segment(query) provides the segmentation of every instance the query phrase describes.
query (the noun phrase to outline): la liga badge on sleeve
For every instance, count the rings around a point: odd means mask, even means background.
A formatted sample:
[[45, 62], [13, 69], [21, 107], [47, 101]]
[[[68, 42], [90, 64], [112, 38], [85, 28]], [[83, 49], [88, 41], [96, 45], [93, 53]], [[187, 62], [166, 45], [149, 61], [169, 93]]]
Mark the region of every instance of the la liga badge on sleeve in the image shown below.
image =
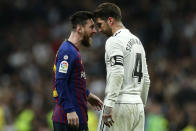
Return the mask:
[[68, 67], [68, 62], [67, 61], [63, 61], [60, 63], [59, 72], [63, 73], [67, 73]]

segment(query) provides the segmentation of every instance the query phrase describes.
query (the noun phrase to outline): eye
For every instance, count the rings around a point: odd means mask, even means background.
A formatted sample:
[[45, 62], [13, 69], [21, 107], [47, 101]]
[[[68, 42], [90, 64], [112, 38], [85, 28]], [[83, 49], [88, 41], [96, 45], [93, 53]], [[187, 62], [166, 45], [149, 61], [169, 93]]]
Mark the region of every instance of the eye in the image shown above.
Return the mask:
[[97, 23], [98, 28], [102, 27], [101, 26], [101, 23]]
[[93, 29], [94, 27], [94, 25], [91, 25], [90, 28]]

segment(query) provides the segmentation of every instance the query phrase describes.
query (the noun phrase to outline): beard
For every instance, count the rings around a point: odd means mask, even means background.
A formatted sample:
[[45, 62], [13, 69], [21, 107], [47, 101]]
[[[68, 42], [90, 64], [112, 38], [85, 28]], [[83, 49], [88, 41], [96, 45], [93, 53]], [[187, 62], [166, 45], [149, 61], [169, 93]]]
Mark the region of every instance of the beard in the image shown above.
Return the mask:
[[112, 33], [112, 29], [110, 28], [108, 24], [106, 24], [106, 29], [102, 32], [108, 37], [109, 37], [113, 35]]
[[92, 44], [92, 38], [91, 37], [86, 34], [88, 33], [85, 33], [82, 41], [81, 44], [86, 47], [90, 47]]

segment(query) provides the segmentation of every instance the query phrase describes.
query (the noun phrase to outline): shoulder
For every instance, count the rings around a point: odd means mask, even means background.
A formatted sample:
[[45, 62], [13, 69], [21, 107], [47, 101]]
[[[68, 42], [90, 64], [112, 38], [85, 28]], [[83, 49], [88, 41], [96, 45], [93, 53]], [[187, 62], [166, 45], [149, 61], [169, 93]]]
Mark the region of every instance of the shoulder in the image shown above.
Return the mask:
[[111, 36], [111, 37], [107, 39], [105, 47], [106, 49], [112, 47], [121, 47], [122, 46], [122, 42], [120, 38], [115, 36]]
[[108, 38], [106, 42], [107, 43], [109, 43], [114, 42], [119, 40], [117, 39], [119, 38], [112, 36]]
[[70, 43], [66, 41], [64, 41], [59, 48], [58, 55], [60, 57], [66, 57], [63, 59], [70, 58], [74, 58], [76, 55], [77, 51], [75, 50], [74, 49]]
[[106, 43], [113, 43], [122, 44], [131, 37], [132, 37], [132, 33], [127, 29], [121, 29], [115, 33], [114, 34], [114, 35], [109, 38], [108, 39]]
[[60, 47], [59, 46], [59, 51], [69, 51], [70, 47], [70, 46], [69, 42], [65, 41], [63, 42], [62, 43]]

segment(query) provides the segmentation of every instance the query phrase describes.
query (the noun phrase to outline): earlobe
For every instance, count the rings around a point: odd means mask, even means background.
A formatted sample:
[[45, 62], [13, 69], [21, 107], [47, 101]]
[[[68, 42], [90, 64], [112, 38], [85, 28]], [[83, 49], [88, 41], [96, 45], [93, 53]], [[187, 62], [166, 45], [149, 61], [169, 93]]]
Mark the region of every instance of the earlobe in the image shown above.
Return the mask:
[[77, 32], [81, 33], [82, 31], [82, 26], [81, 25], [77, 25], [76, 30]]
[[113, 23], [113, 19], [114, 18], [110, 17], [108, 19], [108, 24], [112, 25]]

